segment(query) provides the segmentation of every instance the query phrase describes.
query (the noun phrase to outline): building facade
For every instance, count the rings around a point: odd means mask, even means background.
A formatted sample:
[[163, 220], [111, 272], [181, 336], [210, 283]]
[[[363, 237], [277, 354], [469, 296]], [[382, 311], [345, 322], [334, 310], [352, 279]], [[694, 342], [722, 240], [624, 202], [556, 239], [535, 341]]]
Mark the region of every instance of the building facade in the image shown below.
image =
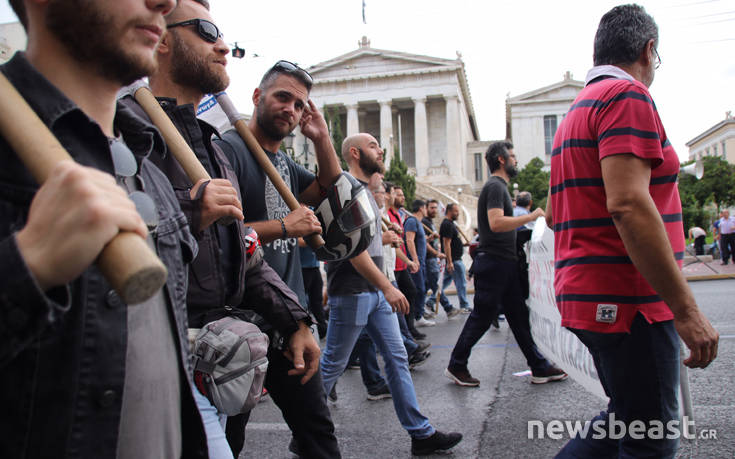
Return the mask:
[[506, 137], [513, 142], [519, 168], [523, 168], [529, 161], [535, 157], [542, 159], [546, 165], [550, 165], [551, 153], [554, 136], [558, 127], [578, 93], [584, 88], [584, 82], [573, 79], [570, 72], [566, 72], [563, 80], [554, 84], [513, 97], [507, 97], [506, 102]]
[[[468, 154], [468, 144], [480, 139], [463, 62], [459, 53], [456, 59], [445, 59], [371, 48], [368, 38], [362, 37], [358, 49], [308, 68], [315, 81], [310, 96], [317, 106], [336, 122], [345, 137], [360, 132], [368, 132], [378, 140], [385, 151], [387, 166], [394, 155], [399, 155], [416, 176], [417, 181], [434, 186], [471, 189], [475, 174], [473, 157]], [[293, 148], [298, 152], [304, 152], [298, 147], [305, 144], [312, 155], [313, 147], [297, 131]]]
[[689, 160], [698, 160], [708, 156], [719, 157], [727, 161], [731, 164], [735, 164], [735, 119], [731, 112], [727, 112], [724, 119], [686, 143], [686, 145], [689, 149]]

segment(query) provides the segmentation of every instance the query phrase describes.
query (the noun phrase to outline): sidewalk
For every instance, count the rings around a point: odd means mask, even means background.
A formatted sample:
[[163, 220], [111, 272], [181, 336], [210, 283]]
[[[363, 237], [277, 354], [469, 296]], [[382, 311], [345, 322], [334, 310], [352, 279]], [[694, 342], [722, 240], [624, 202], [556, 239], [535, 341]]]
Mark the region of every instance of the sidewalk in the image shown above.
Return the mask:
[[710, 262], [695, 262], [687, 265], [682, 268], [682, 272], [688, 281], [712, 280], [717, 279], [735, 279], [735, 263], [731, 263], [727, 265], [721, 265], [721, 260], [717, 259]]

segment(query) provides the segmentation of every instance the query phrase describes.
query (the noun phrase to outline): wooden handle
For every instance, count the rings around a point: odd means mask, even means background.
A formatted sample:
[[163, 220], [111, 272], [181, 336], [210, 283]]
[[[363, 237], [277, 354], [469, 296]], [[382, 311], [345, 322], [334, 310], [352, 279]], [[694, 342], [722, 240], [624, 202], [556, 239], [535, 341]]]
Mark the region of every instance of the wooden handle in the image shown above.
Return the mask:
[[[237, 111], [226, 93], [221, 93], [216, 95], [217, 101], [238, 133], [254, 156], [265, 173], [292, 212], [300, 208], [300, 204], [271, 161], [250, 130], [245, 121], [241, 119]], [[323, 246], [325, 243], [320, 234], [317, 233], [303, 237], [312, 249], [317, 249]]]
[[397, 230], [393, 228], [392, 223], [385, 215], [382, 215], [381, 218], [384, 224], [387, 225], [390, 229], [394, 231], [398, 234], [402, 234], [402, 231], [399, 229]]
[[[193, 151], [169, 117], [161, 107], [149, 88], [145, 86], [139, 86], [134, 93], [134, 98], [150, 118], [153, 123], [161, 133], [167, 145], [169, 152], [173, 155], [193, 184], [195, 184], [200, 180], [211, 180], [210, 176]], [[218, 224], [228, 225], [236, 220], [232, 217], [223, 217], [218, 220]]]
[[[73, 160], [69, 154], [4, 75], [0, 74], [0, 132], [39, 184], [43, 184], [57, 163], [64, 160]], [[121, 232], [104, 247], [97, 262], [105, 278], [127, 304], [138, 304], [152, 297], [165, 283], [167, 276], [166, 268], [147, 244], [145, 240], [136, 234], [128, 232]]]
[[465, 241], [466, 244], [470, 244], [470, 241], [462, 230], [456, 222], [454, 222], [455, 227], [457, 228], [458, 232], [462, 237]]

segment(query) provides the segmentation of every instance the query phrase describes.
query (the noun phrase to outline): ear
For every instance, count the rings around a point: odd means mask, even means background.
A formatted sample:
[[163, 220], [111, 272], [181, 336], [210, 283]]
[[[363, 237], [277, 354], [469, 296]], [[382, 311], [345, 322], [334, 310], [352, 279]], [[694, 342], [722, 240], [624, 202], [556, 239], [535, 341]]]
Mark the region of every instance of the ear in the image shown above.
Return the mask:
[[253, 93], [252, 100], [253, 104], [257, 107], [259, 103], [260, 95], [261, 97], [261, 92], [260, 88], [256, 87]]
[[654, 57], [655, 42], [654, 39], [650, 39], [646, 44], [640, 56], [639, 55], [639, 60], [644, 67], [648, 67], [651, 63]]
[[166, 31], [163, 36], [159, 45], [157, 49], [157, 53], [161, 55], [168, 55], [171, 51], [171, 43], [172, 39], [171, 32]]

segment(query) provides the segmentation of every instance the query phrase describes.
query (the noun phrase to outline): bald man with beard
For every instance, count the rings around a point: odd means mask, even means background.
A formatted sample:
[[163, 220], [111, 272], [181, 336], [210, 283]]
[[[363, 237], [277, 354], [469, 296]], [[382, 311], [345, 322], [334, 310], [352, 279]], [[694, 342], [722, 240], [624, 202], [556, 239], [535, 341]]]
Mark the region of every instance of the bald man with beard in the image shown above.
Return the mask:
[[[376, 233], [371, 243], [365, 251], [350, 259], [327, 264], [327, 275], [330, 317], [326, 346], [321, 361], [325, 393], [329, 393], [346, 367], [351, 351], [364, 328], [384, 358], [387, 380], [396, 413], [403, 427], [410, 434], [412, 454], [425, 455], [450, 449], [462, 440], [462, 435], [458, 433], [445, 434], [434, 429], [427, 418], [420, 412], [408, 364], [408, 357], [401, 335], [396, 312], [403, 314], [409, 312], [409, 303], [405, 296], [390, 282], [383, 272], [382, 232], [380, 222], [376, 221]], [[349, 172], [366, 187], [372, 175], [383, 170], [383, 151], [374, 137], [368, 134], [356, 134], [345, 139], [342, 146], [342, 155], [349, 167]], [[379, 211], [372, 194], [367, 194], [377, 215]]]

